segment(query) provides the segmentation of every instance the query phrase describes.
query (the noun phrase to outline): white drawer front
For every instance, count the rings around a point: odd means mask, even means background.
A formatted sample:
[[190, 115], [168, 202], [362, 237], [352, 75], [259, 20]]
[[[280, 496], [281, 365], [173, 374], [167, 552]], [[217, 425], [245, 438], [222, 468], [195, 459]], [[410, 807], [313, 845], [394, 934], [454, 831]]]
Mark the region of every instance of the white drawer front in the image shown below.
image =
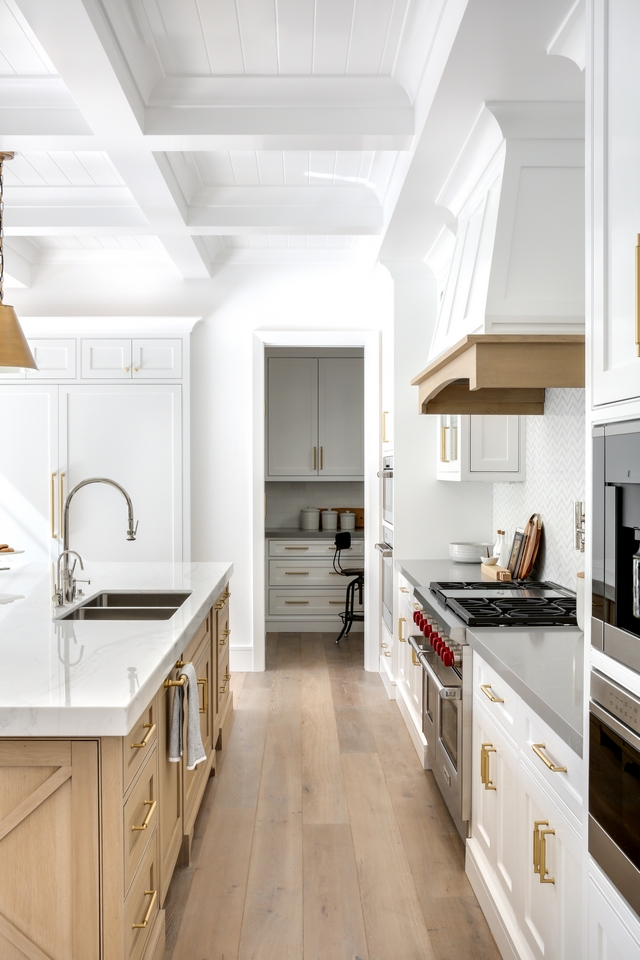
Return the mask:
[[[327, 589], [316, 589], [307, 591], [291, 589], [269, 589], [269, 615], [280, 617], [331, 617], [337, 620], [339, 612], [343, 611], [345, 606], [346, 586], [343, 590]], [[356, 612], [362, 612], [362, 607], [356, 603], [355, 608]]]
[[473, 662], [473, 686], [474, 698], [485, 707], [495, 723], [510, 737], [517, 743], [519, 739], [519, 698], [506, 682], [474, 651]]
[[[528, 705], [522, 702], [521, 707], [523, 734], [521, 745], [521, 754], [539, 777], [561, 798], [577, 818], [581, 819], [583, 761], [558, 734], [551, 729]], [[566, 767], [566, 771], [551, 769], [542, 758], [543, 756], [554, 767], [559, 768]]]
[[[332, 559], [335, 552], [335, 546], [333, 540], [290, 540], [270, 539], [268, 543], [268, 556], [273, 557], [281, 557], [302, 558], [311, 557]], [[341, 555], [344, 559], [344, 566], [348, 565], [350, 558], [355, 557], [362, 558], [364, 554], [364, 540], [352, 540], [352, 546], [347, 550], [343, 550]]]
[[349, 580], [336, 572], [330, 559], [313, 559], [305, 560], [292, 558], [290, 559], [278, 559], [269, 561], [269, 585], [274, 586], [298, 587], [315, 586], [325, 586], [334, 588], [338, 586], [346, 588]]

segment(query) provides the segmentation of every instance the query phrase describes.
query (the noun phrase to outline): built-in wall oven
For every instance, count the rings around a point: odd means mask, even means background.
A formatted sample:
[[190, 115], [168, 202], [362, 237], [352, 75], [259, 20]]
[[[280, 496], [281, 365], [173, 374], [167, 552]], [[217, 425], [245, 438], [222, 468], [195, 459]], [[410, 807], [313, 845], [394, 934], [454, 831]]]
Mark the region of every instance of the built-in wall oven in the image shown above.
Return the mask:
[[382, 489], [382, 517], [383, 523], [393, 525], [393, 455], [383, 457], [383, 469], [376, 475], [383, 480]]
[[593, 520], [592, 543], [592, 644], [609, 656], [640, 672], [640, 420], [595, 427], [593, 433]]
[[597, 671], [593, 671], [591, 681], [589, 774], [589, 852], [636, 912], [640, 913], [640, 699]]

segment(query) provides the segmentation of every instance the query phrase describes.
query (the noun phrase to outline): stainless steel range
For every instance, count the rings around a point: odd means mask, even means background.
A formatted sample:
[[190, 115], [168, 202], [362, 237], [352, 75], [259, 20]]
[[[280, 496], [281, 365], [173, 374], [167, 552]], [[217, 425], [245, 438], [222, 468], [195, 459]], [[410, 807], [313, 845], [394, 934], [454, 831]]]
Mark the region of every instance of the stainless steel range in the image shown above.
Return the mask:
[[428, 744], [428, 756], [432, 771], [458, 830], [463, 838], [467, 838], [471, 807], [472, 655], [466, 636], [466, 626], [505, 627], [576, 625], [575, 595], [551, 582], [515, 581], [509, 584], [489, 582], [431, 582], [429, 595], [415, 590], [414, 633], [408, 639], [423, 668], [423, 732]]

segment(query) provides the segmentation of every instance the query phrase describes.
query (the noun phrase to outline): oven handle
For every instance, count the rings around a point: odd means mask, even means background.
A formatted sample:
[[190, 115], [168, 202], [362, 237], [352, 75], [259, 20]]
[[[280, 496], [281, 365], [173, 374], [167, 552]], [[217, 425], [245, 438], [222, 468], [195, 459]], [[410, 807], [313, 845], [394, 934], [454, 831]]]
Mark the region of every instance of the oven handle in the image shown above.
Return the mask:
[[629, 727], [591, 698], [589, 704], [589, 711], [597, 717], [617, 734], [632, 747], [640, 752], [640, 737]]
[[444, 685], [440, 680], [430, 664], [424, 652], [418, 652], [418, 658], [423, 668], [435, 686], [439, 697], [444, 700], [449, 699], [453, 699], [458, 700], [462, 699], [462, 688], [458, 686], [453, 687]]
[[390, 557], [393, 555], [393, 551], [389, 544], [383, 542], [375, 544], [375, 549], [381, 553], [383, 557]]
[[377, 473], [377, 477], [383, 479], [393, 479], [393, 470], [386, 469], [388, 470], [382, 470]]

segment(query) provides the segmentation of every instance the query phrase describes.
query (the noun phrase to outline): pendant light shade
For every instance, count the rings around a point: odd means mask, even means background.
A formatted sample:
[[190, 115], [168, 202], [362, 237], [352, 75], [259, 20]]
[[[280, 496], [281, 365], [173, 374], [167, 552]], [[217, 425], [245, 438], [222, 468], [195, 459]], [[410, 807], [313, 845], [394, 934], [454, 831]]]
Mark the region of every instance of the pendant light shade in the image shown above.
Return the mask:
[[3, 161], [13, 159], [14, 153], [5, 151], [0, 153], [0, 368], [25, 368], [38, 369], [21, 327], [13, 306], [4, 304], [3, 299], [4, 289], [4, 240], [3, 223], [4, 203], [3, 194], [4, 190], [3, 169]]
[[38, 369], [19, 322], [13, 306], [0, 303], [0, 367], [23, 368]]

